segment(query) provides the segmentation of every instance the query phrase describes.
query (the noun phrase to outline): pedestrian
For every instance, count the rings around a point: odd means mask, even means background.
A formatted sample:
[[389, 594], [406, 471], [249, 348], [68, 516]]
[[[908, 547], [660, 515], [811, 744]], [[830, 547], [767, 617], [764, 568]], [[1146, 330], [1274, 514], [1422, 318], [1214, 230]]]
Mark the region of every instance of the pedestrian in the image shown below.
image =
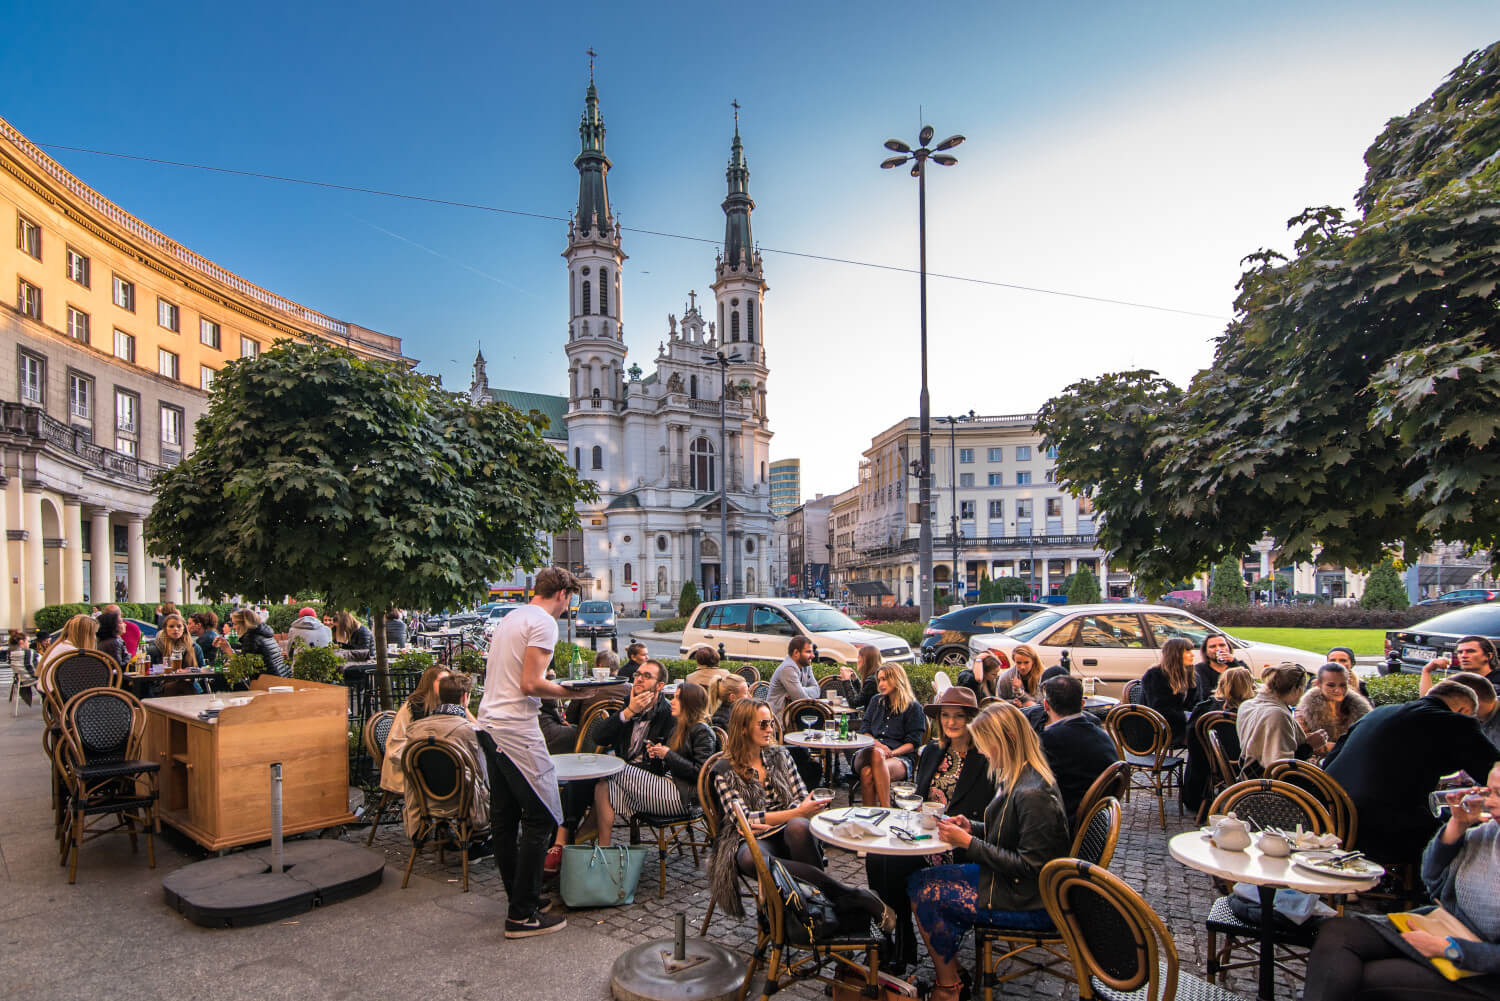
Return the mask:
[[542, 912], [541, 886], [545, 857], [564, 815], [556, 775], [538, 720], [541, 697], [566, 699], [569, 691], [544, 677], [558, 638], [557, 618], [569, 608], [571, 596], [581, 592], [581, 584], [571, 572], [551, 566], [536, 573], [531, 602], [505, 616], [496, 629], [489, 652], [479, 720], [484, 729], [479, 740], [485, 751], [491, 786], [491, 818], [495, 856], [508, 899], [505, 938], [522, 938], [552, 933], [567, 926], [564, 916]]

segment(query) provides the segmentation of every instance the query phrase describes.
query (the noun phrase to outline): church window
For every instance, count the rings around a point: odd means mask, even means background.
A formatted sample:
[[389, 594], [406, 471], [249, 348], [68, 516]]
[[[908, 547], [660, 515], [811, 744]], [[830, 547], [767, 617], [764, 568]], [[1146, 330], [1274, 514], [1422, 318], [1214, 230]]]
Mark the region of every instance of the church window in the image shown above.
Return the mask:
[[746, 306], [747, 341], [754, 342], [756, 337], [755, 326], [755, 304], [753, 300], [747, 300]]
[[656, 539], [656, 547], [658, 552], [666, 552], [669, 544], [668, 537], [665, 535], [658, 535]]
[[721, 330], [725, 329], [725, 306], [723, 302], [719, 302], [719, 329]]
[[623, 566], [623, 581], [625, 585], [629, 585], [633, 582], [632, 567], [632, 563], [626, 562]]
[[591, 307], [591, 293], [592, 285], [590, 280], [584, 279], [582, 286], [582, 314], [588, 314], [592, 312]]
[[695, 374], [690, 376], [689, 387], [689, 394], [691, 399], [698, 399], [698, 384], [697, 377]]
[[713, 445], [707, 437], [701, 436], [694, 439], [690, 449], [690, 485], [692, 489], [712, 492], [715, 488], [715, 466]]
[[574, 453], [574, 458], [575, 470], [581, 470], [581, 448], [575, 446]]
[[592, 470], [603, 470], [602, 457], [602, 448], [598, 445], [592, 446], [591, 454]]
[[736, 342], [740, 341], [740, 315], [738, 310], [731, 311], [731, 341]]
[[609, 296], [608, 277], [608, 273], [607, 269], [601, 268], [599, 274], [599, 315], [608, 315], [608, 300]]

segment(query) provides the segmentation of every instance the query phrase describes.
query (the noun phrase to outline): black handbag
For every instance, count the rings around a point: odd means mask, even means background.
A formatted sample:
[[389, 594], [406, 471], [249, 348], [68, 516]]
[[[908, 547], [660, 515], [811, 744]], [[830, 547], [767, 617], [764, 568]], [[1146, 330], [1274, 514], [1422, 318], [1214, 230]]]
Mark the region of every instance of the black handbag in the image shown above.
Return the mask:
[[769, 861], [770, 874], [782, 901], [787, 937], [795, 943], [806, 945], [838, 935], [841, 926], [836, 908], [820, 890], [790, 874], [778, 859], [771, 857]]

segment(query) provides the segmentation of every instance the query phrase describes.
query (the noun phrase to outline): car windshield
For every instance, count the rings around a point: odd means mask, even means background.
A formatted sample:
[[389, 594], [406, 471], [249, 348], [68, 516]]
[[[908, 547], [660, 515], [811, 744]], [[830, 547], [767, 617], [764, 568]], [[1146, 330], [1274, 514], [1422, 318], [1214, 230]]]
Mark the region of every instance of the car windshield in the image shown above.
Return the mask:
[[613, 607], [610, 603], [602, 601], [587, 601], [580, 604], [579, 608], [579, 612], [585, 614], [607, 614], [612, 613]]
[[811, 603], [786, 606], [787, 610], [794, 614], [809, 631], [814, 633], [859, 629], [858, 624], [848, 617], [829, 606]]
[[1033, 614], [1004, 632], [1004, 636], [1025, 642], [1034, 639], [1038, 634], [1054, 625], [1063, 618], [1062, 614], [1052, 611], [1041, 611]]
[[1410, 627], [1408, 631], [1432, 632], [1456, 634], [1474, 634], [1490, 636], [1500, 634], [1500, 608], [1493, 604], [1476, 604], [1449, 611]]

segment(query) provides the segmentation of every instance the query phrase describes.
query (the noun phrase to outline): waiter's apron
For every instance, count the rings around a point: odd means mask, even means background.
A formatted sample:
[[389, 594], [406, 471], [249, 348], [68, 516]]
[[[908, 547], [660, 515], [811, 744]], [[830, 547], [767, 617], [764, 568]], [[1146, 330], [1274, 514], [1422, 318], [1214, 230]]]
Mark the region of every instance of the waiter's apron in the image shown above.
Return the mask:
[[[559, 825], [563, 822], [563, 812], [555, 768], [535, 715], [526, 720], [500, 720], [482, 721], [483, 725], [494, 741], [498, 750], [512, 762]], [[492, 784], [498, 777], [491, 776]]]

